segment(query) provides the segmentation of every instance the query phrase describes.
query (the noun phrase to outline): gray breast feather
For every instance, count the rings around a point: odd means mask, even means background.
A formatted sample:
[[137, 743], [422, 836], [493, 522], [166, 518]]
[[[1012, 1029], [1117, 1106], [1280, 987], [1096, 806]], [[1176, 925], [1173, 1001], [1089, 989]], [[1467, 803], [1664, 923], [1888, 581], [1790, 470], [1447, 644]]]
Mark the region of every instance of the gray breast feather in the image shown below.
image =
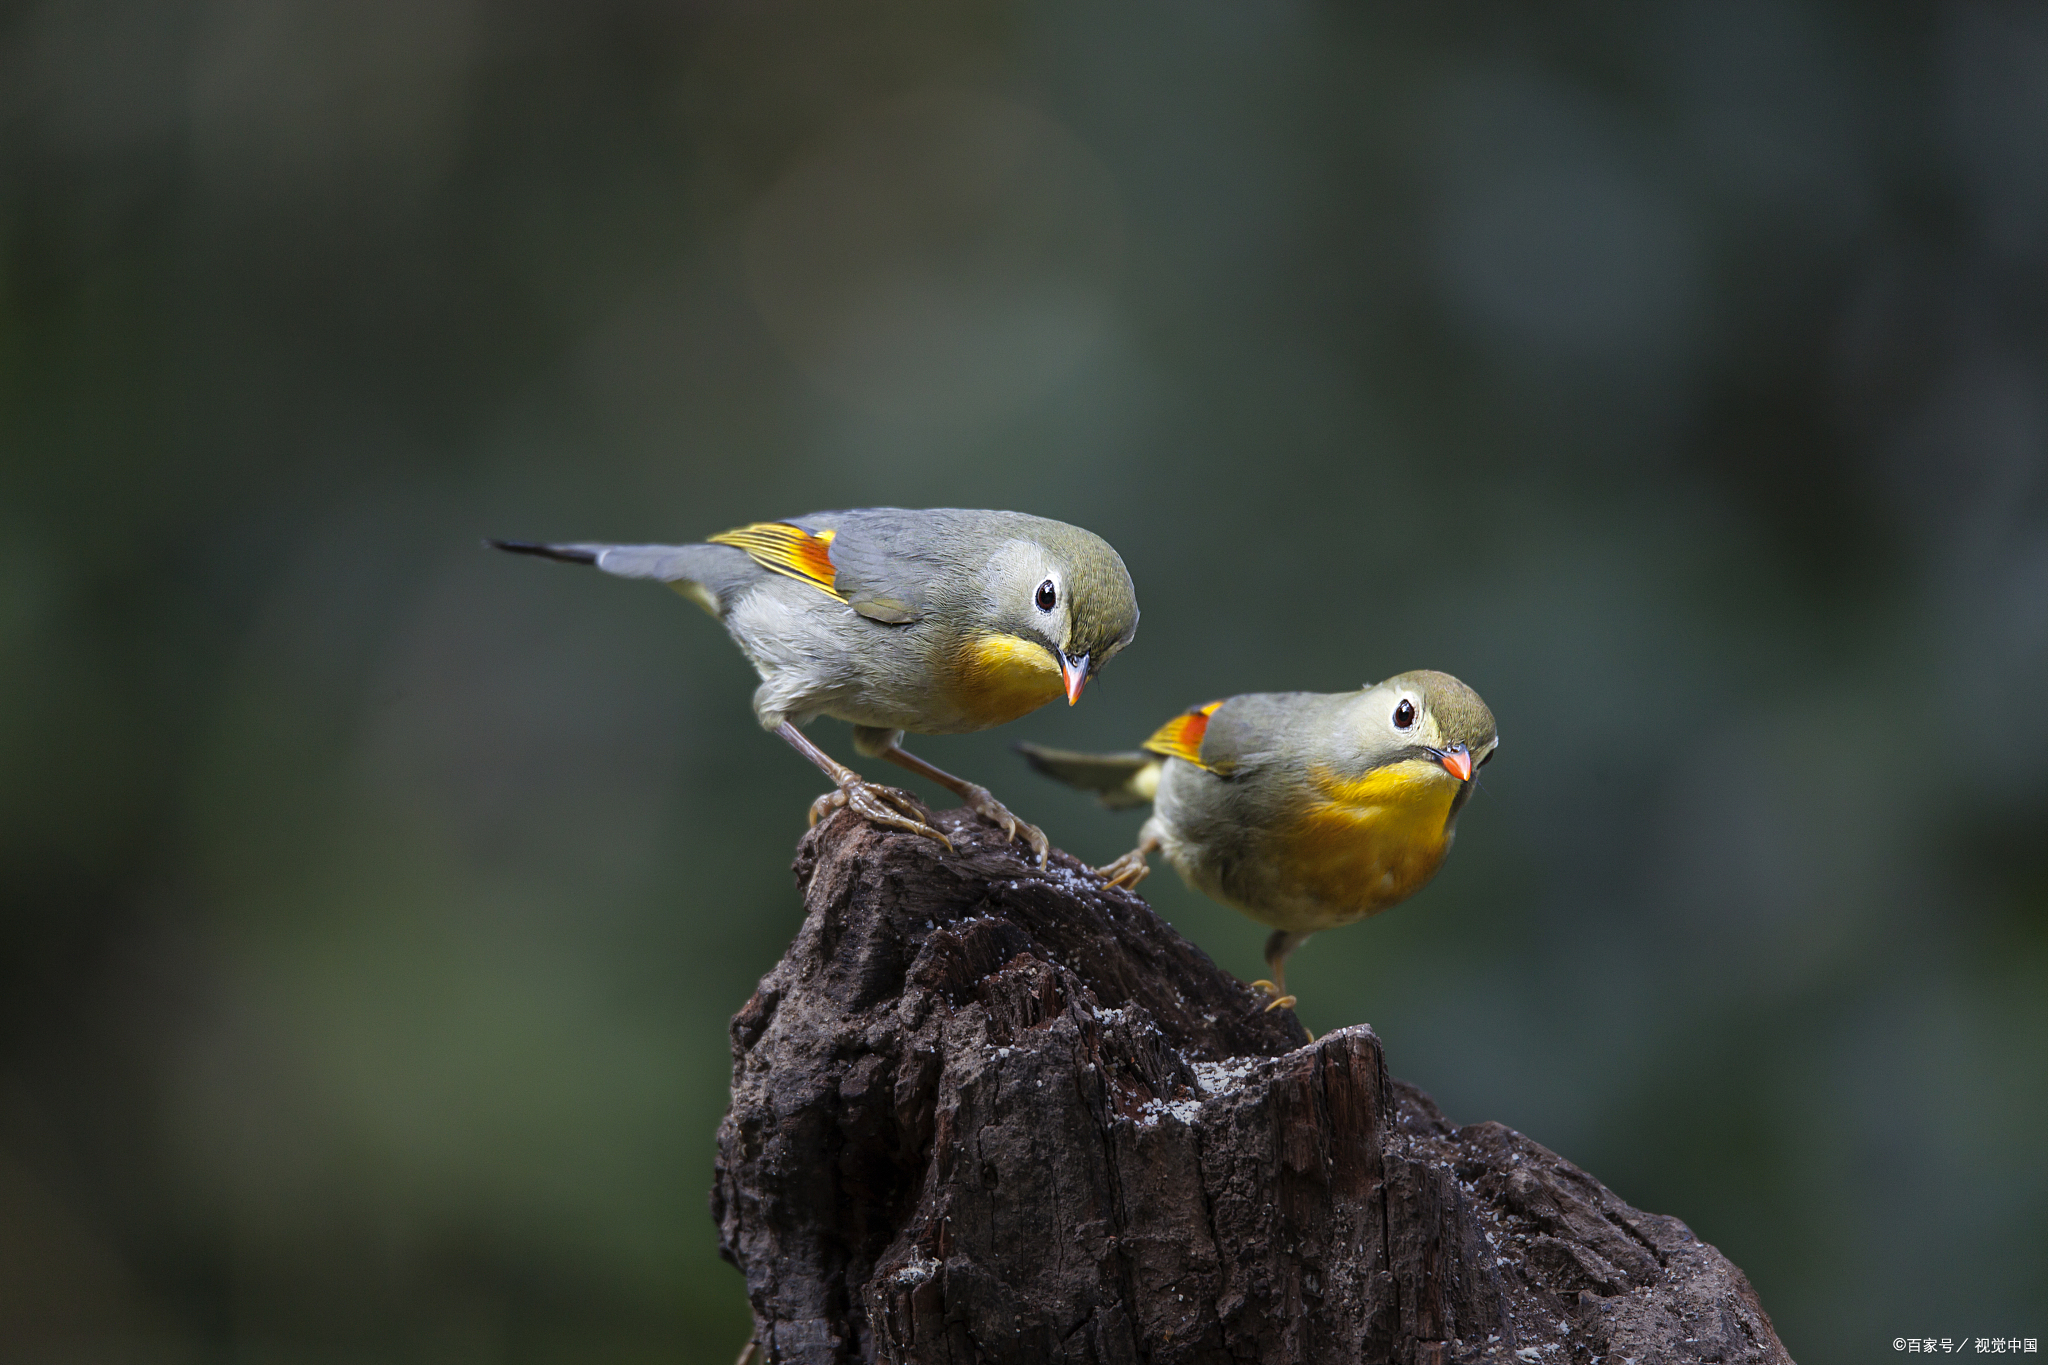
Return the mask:
[[809, 585], [776, 574], [734, 597], [724, 624], [763, 679], [754, 699], [757, 716], [770, 728], [785, 716], [799, 726], [822, 714], [860, 725], [925, 733], [957, 733], [982, 728], [976, 718], [962, 713], [935, 684], [934, 646], [922, 625], [891, 627], [864, 618]]

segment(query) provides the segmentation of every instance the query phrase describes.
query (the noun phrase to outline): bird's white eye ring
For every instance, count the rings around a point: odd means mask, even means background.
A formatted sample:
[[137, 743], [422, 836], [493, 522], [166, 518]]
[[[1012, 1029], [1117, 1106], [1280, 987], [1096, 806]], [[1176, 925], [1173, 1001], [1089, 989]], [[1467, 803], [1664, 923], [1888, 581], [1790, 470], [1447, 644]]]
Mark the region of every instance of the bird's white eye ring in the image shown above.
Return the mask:
[[1403, 698], [1394, 709], [1392, 720], [1396, 727], [1404, 730], [1412, 727], [1416, 719], [1416, 713], [1414, 705], [1409, 699]]
[[1047, 579], [1038, 586], [1035, 596], [1035, 602], [1040, 611], [1051, 612], [1058, 604], [1058, 594], [1056, 586], [1052, 579]]

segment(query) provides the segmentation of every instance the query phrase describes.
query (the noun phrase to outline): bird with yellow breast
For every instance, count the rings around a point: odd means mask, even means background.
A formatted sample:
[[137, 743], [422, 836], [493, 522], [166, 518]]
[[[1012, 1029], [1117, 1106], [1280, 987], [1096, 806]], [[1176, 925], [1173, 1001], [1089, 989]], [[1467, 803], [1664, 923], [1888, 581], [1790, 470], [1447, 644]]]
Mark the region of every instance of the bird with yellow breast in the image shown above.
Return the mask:
[[820, 714], [851, 722], [857, 751], [893, 762], [954, 792], [974, 811], [1029, 843], [1042, 866], [1049, 842], [982, 787], [945, 772], [901, 747], [903, 734], [962, 734], [1009, 722], [1062, 695], [1073, 705], [1088, 680], [1132, 640], [1140, 618], [1131, 579], [1117, 553], [1097, 535], [1057, 521], [1002, 510], [872, 508], [814, 514], [737, 528], [690, 545], [637, 545], [490, 541], [501, 550], [597, 567], [613, 575], [662, 581], [718, 619], [762, 678], [753, 698], [756, 717], [831, 778], [835, 788], [812, 804], [811, 822], [842, 806], [873, 823], [949, 842], [907, 793], [869, 782], [810, 742], [801, 729]]
[[1038, 770], [1097, 795], [1110, 808], [1153, 804], [1136, 848], [1099, 871], [1117, 885], [1134, 886], [1149, 872], [1148, 854], [1162, 851], [1190, 886], [1274, 929], [1264, 949], [1271, 979], [1253, 983], [1270, 997], [1269, 1009], [1294, 1005], [1283, 984], [1286, 958], [1312, 935], [1378, 914], [1414, 894], [1434, 876], [1450, 849], [1458, 816], [1499, 743], [1494, 716], [1474, 691], [1449, 674], [1424, 670], [1405, 673], [1353, 693], [1249, 693], [1195, 708], [1162, 726], [1136, 753], [1096, 755], [1018, 746]]

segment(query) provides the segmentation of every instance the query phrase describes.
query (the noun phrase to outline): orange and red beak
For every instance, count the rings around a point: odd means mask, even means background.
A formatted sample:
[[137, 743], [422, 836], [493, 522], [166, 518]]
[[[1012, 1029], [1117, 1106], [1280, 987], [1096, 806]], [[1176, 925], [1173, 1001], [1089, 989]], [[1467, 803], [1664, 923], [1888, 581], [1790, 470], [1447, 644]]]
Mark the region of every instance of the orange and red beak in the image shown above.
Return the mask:
[[1060, 663], [1067, 699], [1070, 706], [1076, 703], [1088, 679], [1090, 658], [1085, 653], [1077, 657], [1061, 654]]
[[1467, 746], [1459, 744], [1437, 754], [1438, 760], [1445, 769], [1462, 782], [1471, 780], [1474, 772], [1474, 764]]

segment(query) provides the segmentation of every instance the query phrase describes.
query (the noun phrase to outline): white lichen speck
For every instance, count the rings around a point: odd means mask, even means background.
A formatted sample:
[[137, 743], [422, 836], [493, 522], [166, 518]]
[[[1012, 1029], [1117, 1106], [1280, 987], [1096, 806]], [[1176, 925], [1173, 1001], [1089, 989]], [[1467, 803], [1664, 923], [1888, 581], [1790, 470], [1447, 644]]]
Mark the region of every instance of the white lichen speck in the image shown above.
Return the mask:
[[1139, 1124], [1144, 1127], [1156, 1126], [1162, 1118], [1171, 1117], [1184, 1125], [1191, 1124], [1199, 1117], [1201, 1106], [1199, 1101], [1189, 1098], [1165, 1100], [1153, 1098], [1139, 1107]]
[[1255, 1068], [1267, 1059], [1256, 1057], [1240, 1057], [1217, 1062], [1196, 1061], [1191, 1064], [1202, 1093], [1206, 1095], [1215, 1095], [1228, 1093], [1240, 1087]]
[[914, 1286], [930, 1279], [940, 1268], [942, 1263], [935, 1258], [913, 1259], [901, 1268], [893, 1277], [896, 1284], [907, 1286]]

